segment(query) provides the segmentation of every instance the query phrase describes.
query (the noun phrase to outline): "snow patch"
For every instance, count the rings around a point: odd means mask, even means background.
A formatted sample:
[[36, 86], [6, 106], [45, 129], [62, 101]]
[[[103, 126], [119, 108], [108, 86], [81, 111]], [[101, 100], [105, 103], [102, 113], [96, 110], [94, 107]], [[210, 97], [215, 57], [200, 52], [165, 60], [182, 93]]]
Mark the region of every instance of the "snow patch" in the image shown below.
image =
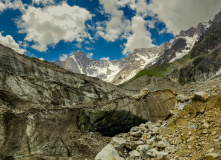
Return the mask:
[[137, 54], [140, 58], [144, 60], [145, 61], [141, 62], [141, 64], [140, 68], [142, 69], [148, 64], [155, 61], [157, 57], [158, 59], [159, 55], [160, 54], [156, 54], [154, 55], [155, 54], [150, 54], [151, 59], [150, 57], [149, 59], [149, 56], [145, 56], [138, 54]]
[[168, 62], [171, 63], [178, 59], [182, 58], [183, 57], [188, 54], [193, 47], [195, 43], [198, 39], [198, 35], [194, 35], [194, 37], [190, 37], [186, 36], [187, 37], [181, 37], [185, 39], [186, 39], [186, 44], [187, 44], [185, 48], [185, 49], [180, 52], [176, 52], [175, 55], [176, 53], [176, 57], [175, 57]]
[[42, 58], [38, 58], [39, 60], [44, 61], [46, 59]]
[[119, 84], [121, 84], [129, 80], [135, 76], [138, 72], [139, 71], [135, 71], [135, 70], [131, 72], [127, 77], [122, 80]]
[[75, 55], [71, 55], [70, 57], [75, 61], [80, 71], [80, 74], [84, 74], [84, 73], [81, 66], [79, 65], [76, 59]]
[[[119, 71], [120, 73], [121, 67], [120, 69], [119, 65], [116, 65], [112, 64], [109, 60], [109, 63], [108, 67], [103, 68], [96, 66], [91, 67], [91, 68], [96, 70], [96, 72], [95, 73], [90, 75], [90, 76], [94, 77], [98, 77], [104, 75], [106, 76], [106, 78], [102, 78], [103, 80], [107, 82], [111, 82], [114, 78]], [[106, 73], [109, 72], [109, 74]]]
[[203, 22], [201, 23], [204, 27], [205, 26], [206, 31], [211, 25], [207, 22]]
[[103, 75], [107, 73], [107, 68], [102, 68], [97, 66], [93, 66], [89, 68], [93, 69], [97, 71], [95, 73], [90, 75], [90, 76], [95, 77], [99, 77], [97, 76]]

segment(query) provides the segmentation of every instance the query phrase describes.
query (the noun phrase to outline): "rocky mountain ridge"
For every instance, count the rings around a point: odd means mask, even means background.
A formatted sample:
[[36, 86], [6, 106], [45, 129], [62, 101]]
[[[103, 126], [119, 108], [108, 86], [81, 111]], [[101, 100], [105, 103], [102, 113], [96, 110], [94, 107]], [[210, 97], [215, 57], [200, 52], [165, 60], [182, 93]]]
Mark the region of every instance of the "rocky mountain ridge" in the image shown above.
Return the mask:
[[76, 73], [84, 74], [88, 76], [97, 77], [107, 82], [117, 85], [121, 84], [127, 81], [136, 75], [140, 70], [147, 68], [151, 68], [153, 65], [173, 62], [178, 59], [183, 57], [188, 54], [193, 47], [195, 43], [206, 31], [212, 23], [221, 22], [221, 13], [219, 13], [214, 17], [213, 21], [199, 23], [197, 27], [192, 27], [185, 31], [180, 31], [180, 34], [175, 36], [173, 43], [165, 42], [161, 46], [157, 46], [150, 48], [135, 49], [134, 51], [124, 58], [119, 60], [107, 61], [101, 61], [88, 58], [86, 55], [79, 51], [72, 54], [70, 57], [63, 61], [56, 61], [55, 63], [61, 66], [66, 69], [67, 69]]
[[184, 84], [189, 82], [198, 81], [204, 81], [210, 78], [220, 74], [219, 72], [221, 68], [220, 58], [221, 54], [221, 44], [220, 46], [221, 41], [220, 37], [221, 33], [221, 23], [213, 23], [211, 26], [204, 35], [202, 35], [189, 54], [192, 60], [188, 63], [179, 69], [175, 69], [175, 70], [168, 74], [168, 78], [175, 82], [184, 83]]
[[130, 79], [134, 76], [141, 70], [145, 68], [149, 68], [155, 64], [159, 64], [163, 63], [172, 62], [179, 58], [185, 56], [192, 48], [194, 44], [198, 39], [200, 35], [204, 33], [208, 27], [209, 23], [200, 23], [197, 28], [193, 28], [193, 27], [186, 31], [181, 31], [179, 35], [176, 36], [173, 43], [165, 42], [160, 46], [156, 46], [151, 48], [147, 48], [135, 49], [132, 53], [128, 54], [125, 58], [119, 60], [107, 61], [102, 61], [88, 58], [85, 54], [80, 51], [78, 51], [72, 54], [68, 58], [63, 61], [56, 61], [55, 63], [61, 66], [66, 69], [67, 69], [76, 73], [84, 74], [88, 76], [97, 77], [107, 82], [117, 85], [122, 83]]
[[[97, 77], [105, 81], [112, 83], [116, 85], [120, 84], [130, 79], [134, 76], [141, 70], [145, 68], [153, 66], [156, 63], [164, 63], [176, 57], [181, 58], [184, 54], [183, 52], [187, 53], [193, 46], [198, 37], [199, 36], [191, 37], [186, 37], [188, 36], [182, 38], [183, 42], [182, 46], [178, 50], [181, 52], [176, 51], [175, 46], [177, 46], [177, 41], [181, 41], [181, 37], [178, 38], [171, 44], [168, 42], [164, 43], [160, 46], [149, 48], [135, 49], [132, 53], [128, 54], [125, 58], [119, 60], [107, 61], [103, 61], [91, 59], [86, 56], [83, 52], [79, 51], [73, 53], [70, 57], [63, 61], [56, 61], [55, 63], [61, 66], [66, 69], [67, 69], [76, 73], [84, 74], [88, 76]], [[169, 51], [172, 52], [172, 55], [167, 54]], [[168, 60], [164, 61], [166, 56]], [[173, 47], [170, 49], [172, 45]], [[162, 61], [159, 60], [162, 59]]]
[[70, 57], [63, 61], [56, 61], [55, 63], [61, 66], [66, 69], [67, 69], [76, 73], [84, 74], [88, 76], [97, 77], [105, 81], [110, 82], [114, 84], [118, 84], [130, 79], [131, 78], [138, 72], [142, 69], [146, 67], [146, 65], [153, 65], [158, 60], [159, 56], [163, 54], [169, 47], [170, 45], [169, 43], [165, 43], [158, 47], [149, 48], [145, 49], [146, 48], [140, 49], [135, 49], [134, 51], [124, 58], [119, 60], [107, 61], [102, 61], [88, 58], [85, 54], [80, 51], [73, 53]]

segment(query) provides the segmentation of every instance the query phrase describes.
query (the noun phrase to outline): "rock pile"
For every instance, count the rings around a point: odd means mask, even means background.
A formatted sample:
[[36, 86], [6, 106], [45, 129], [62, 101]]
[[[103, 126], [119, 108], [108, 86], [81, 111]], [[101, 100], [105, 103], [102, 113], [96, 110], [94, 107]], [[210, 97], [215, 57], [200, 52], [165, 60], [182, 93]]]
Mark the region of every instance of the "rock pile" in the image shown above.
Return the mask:
[[[191, 97], [185, 96], [176, 96], [179, 102], [174, 110], [176, 110], [167, 121], [158, 121], [155, 123], [147, 122], [135, 127], [131, 128], [129, 132], [120, 134], [112, 138], [108, 146], [111, 146], [112, 150], [115, 154], [107, 154], [108, 150], [104, 148], [97, 156], [94, 160], [102, 160], [98, 158], [103, 156], [103, 160], [112, 160], [110, 159], [123, 160], [193, 160], [221, 160], [221, 95], [213, 96], [206, 100], [202, 98], [208, 97], [206, 93], [200, 92]], [[193, 98], [197, 95], [197, 99]]]
[[[144, 123], [136, 127], [131, 128], [130, 132], [128, 133], [124, 133], [112, 138], [111, 142], [99, 153], [95, 159], [96, 160], [103, 160], [99, 157], [102, 157], [107, 160], [113, 158], [121, 160], [126, 159], [126, 160], [141, 159], [155, 158], [162, 159], [168, 158], [168, 154], [170, 153], [174, 153], [176, 150], [175, 145], [171, 145], [168, 141], [168, 138], [164, 137], [164, 136], [159, 134], [159, 129], [167, 124], [166, 123], [165, 121], [159, 121], [155, 123], [149, 122]], [[109, 154], [111, 153], [116, 153], [114, 154]], [[112, 150], [109, 149], [112, 148]], [[115, 151], [117, 150], [118, 152]]]

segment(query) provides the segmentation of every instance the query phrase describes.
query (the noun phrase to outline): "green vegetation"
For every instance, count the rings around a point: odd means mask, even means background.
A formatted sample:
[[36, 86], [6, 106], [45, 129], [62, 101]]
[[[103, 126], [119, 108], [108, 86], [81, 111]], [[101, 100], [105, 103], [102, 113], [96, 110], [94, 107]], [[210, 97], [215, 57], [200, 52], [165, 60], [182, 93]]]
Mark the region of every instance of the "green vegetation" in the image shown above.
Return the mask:
[[[140, 72], [139, 72], [132, 78], [128, 81], [118, 86], [121, 87], [125, 85], [125, 84], [129, 83], [142, 76], [147, 76], [147, 84], [150, 84], [151, 82], [151, 77], [155, 76], [156, 77], [162, 77], [167, 78], [164, 76], [169, 73], [174, 69], [182, 67], [183, 65], [191, 61], [191, 57], [190, 54], [187, 54], [187, 55], [171, 63], [165, 63], [153, 66], [152, 68], [148, 69], [141, 70]], [[180, 84], [183, 84], [183, 82], [180, 82]]]
[[28, 58], [34, 62], [37, 63], [38, 63], [42, 61], [35, 57], [28, 57], [27, 55], [27, 59]]
[[[163, 64], [157, 65], [152, 68], [148, 69], [146, 69], [142, 70], [136, 74], [133, 78], [128, 81], [129, 82], [133, 81], [138, 78], [145, 75], [148, 77], [154, 77], [152, 76], [159, 77], [165, 77], [166, 72], [167, 73], [169, 73], [170, 69], [169, 68], [171, 64], [169, 63], [165, 63]], [[149, 80], [150, 82], [150, 79]]]

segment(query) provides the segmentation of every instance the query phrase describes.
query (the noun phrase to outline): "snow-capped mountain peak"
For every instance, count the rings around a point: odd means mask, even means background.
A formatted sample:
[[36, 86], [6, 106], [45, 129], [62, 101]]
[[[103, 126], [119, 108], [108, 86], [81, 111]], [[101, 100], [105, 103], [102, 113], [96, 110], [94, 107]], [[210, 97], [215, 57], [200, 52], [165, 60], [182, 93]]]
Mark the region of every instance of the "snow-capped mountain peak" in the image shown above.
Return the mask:
[[119, 60], [107, 61], [102, 61], [88, 58], [83, 52], [79, 51], [76, 52], [72, 54], [68, 58], [63, 61], [56, 61], [55, 63], [63, 67], [76, 73], [85, 74], [89, 76], [96, 77], [97, 77], [105, 81], [110, 82], [115, 84], [119, 84], [124, 82], [128, 80], [138, 73], [139, 71], [143, 69], [148, 65], [152, 66], [165, 51], [165, 44], [164, 44], [160, 47], [145, 48], [139, 49], [135, 49], [134, 51], [124, 58]]

